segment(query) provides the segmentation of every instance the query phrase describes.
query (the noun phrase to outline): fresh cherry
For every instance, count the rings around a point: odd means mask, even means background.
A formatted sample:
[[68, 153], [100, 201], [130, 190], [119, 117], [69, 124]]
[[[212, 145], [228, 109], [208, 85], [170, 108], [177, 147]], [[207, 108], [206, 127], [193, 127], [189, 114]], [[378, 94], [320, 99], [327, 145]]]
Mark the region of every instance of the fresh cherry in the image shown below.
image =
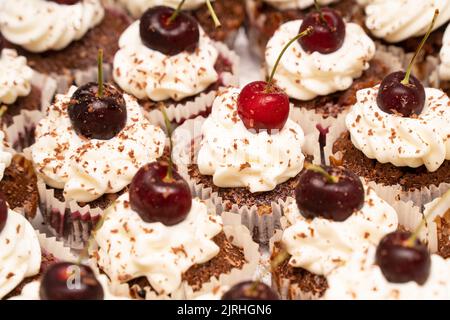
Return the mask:
[[8, 216], [8, 208], [7, 203], [5, 197], [1, 192], [0, 195], [0, 232], [3, 230], [6, 224]]
[[412, 238], [411, 232], [406, 232], [396, 231], [385, 236], [380, 242], [377, 248], [376, 255], [376, 262], [385, 277], [389, 282], [396, 283], [402, 283], [414, 281], [420, 285], [425, 283], [430, 273], [431, 264], [431, 260], [429, 252], [426, 246], [417, 239]]
[[143, 43], [149, 48], [160, 52], [166, 55], [175, 55], [184, 51], [193, 52], [197, 48], [199, 40], [199, 27], [197, 21], [191, 16], [182, 12], [178, 13], [175, 18], [171, 19], [175, 10], [169, 7], [161, 6], [157, 6], [147, 10], [142, 16], [140, 20], [140, 35]]
[[356, 211], [363, 207], [364, 201], [364, 189], [362, 184], [357, 175], [350, 171], [341, 167], [306, 165], [299, 178], [295, 193], [296, 202], [301, 213], [305, 218], [310, 218], [321, 217], [337, 221], [344, 221]]
[[174, 225], [184, 220], [188, 214], [191, 208], [192, 202], [191, 192], [188, 184], [176, 171], [172, 171], [169, 163], [160, 161], [148, 164], [141, 168], [132, 180], [129, 191], [131, 208], [139, 214], [144, 221], [149, 223], [160, 222], [168, 226]]
[[48, 267], [42, 278], [40, 289], [40, 298], [43, 300], [100, 300], [104, 299], [104, 292], [102, 286], [96, 278], [94, 273], [90, 267], [83, 265], [66, 262], [59, 262]]
[[328, 8], [323, 8], [308, 14], [303, 21], [300, 28], [301, 33], [311, 26], [314, 29], [312, 33], [298, 40], [303, 49], [304, 50], [309, 53], [317, 51], [322, 54], [328, 54], [336, 51], [341, 48], [345, 40], [346, 30], [345, 24], [341, 16], [335, 10]]
[[278, 294], [273, 291], [270, 287], [263, 283], [259, 281], [245, 281], [235, 285], [231, 288], [222, 296], [222, 300], [279, 300]]
[[68, 5], [72, 5], [77, 3], [81, 0], [51, 0], [49, 1], [55, 2], [59, 4]]

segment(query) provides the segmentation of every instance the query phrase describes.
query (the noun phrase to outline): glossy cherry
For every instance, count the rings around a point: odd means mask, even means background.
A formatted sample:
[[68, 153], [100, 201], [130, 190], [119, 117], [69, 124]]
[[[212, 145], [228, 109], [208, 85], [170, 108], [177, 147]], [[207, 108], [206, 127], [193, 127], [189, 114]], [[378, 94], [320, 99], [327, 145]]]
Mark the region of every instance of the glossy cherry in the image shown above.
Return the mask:
[[389, 282], [396, 283], [402, 283], [414, 281], [420, 285], [425, 283], [430, 273], [431, 263], [431, 258], [427, 246], [422, 243], [417, 239], [411, 241], [411, 232], [396, 231], [385, 236], [380, 242], [377, 248], [376, 255], [376, 262], [385, 277]]
[[43, 300], [100, 300], [104, 299], [104, 292], [102, 286], [96, 278], [94, 273], [90, 267], [83, 265], [66, 262], [59, 262], [48, 267], [42, 278], [40, 289], [40, 298]]
[[8, 208], [6, 200], [4, 195], [2, 194], [4, 193], [0, 193], [0, 232], [3, 230], [6, 224], [8, 216]]
[[258, 281], [245, 281], [235, 285], [231, 288], [222, 296], [222, 300], [279, 300], [278, 294], [274, 292], [271, 288], [262, 282]]
[[295, 192], [295, 196], [298, 207], [302, 215], [306, 218], [322, 217], [336, 221], [344, 221], [356, 211], [362, 208], [364, 201], [364, 189], [362, 184], [357, 175], [350, 171], [341, 167], [319, 166], [309, 165], [301, 172]]
[[149, 223], [160, 222], [168, 226], [174, 225], [184, 220], [190, 211], [192, 203], [192, 198], [189, 186], [185, 180], [174, 170], [170, 175], [168, 172], [170, 167], [168, 163], [160, 161], [148, 164], [142, 167], [136, 174], [131, 183], [129, 191], [131, 208], [141, 216], [142, 220]]
[[308, 14], [303, 21], [300, 28], [301, 33], [309, 27], [313, 27], [314, 31], [310, 34], [298, 40], [304, 51], [310, 53], [316, 51], [323, 54], [328, 54], [336, 51], [341, 48], [345, 40], [346, 30], [345, 24], [341, 16], [335, 10], [328, 8], [323, 8]]
[[171, 18], [175, 10], [169, 7], [161, 6], [157, 6], [149, 9], [143, 14], [140, 20], [140, 35], [143, 43], [149, 48], [160, 52], [166, 55], [175, 55], [184, 51], [192, 52], [197, 48], [200, 36], [198, 23], [193, 17], [180, 11], [173, 20]]

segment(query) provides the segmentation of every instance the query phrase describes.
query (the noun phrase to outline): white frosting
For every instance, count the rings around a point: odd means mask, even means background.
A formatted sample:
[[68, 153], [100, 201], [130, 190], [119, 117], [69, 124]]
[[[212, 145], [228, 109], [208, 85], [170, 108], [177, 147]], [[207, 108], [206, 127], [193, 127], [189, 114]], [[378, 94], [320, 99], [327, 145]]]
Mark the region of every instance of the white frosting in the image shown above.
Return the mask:
[[435, 10], [439, 8], [440, 12], [435, 24], [434, 30], [445, 24], [450, 18], [450, 0], [370, 0], [366, 1], [368, 4], [365, 9], [366, 15], [366, 25], [373, 35], [392, 43], [399, 42], [409, 38], [421, 36], [425, 34], [431, 23]]
[[9, 49], [4, 49], [1, 51], [0, 62], [0, 104], [12, 104], [16, 101], [18, 97], [27, 96], [31, 91], [31, 82], [33, 75], [33, 70], [27, 66], [27, 61], [25, 57], [19, 56], [15, 50]]
[[102, 226], [95, 234], [95, 239], [99, 246], [98, 253], [98, 264], [111, 280], [123, 283], [138, 277], [146, 277], [154, 290], [159, 294], [170, 294], [180, 287], [182, 280], [182, 274], [195, 264], [205, 263], [218, 254], [219, 248], [211, 239], [222, 231], [222, 222], [220, 217], [209, 215], [206, 205], [197, 199], [193, 199], [191, 209], [185, 220], [173, 226], [166, 226], [161, 223], [145, 223], [137, 213], [132, 210], [129, 201], [129, 194], [125, 193], [105, 212], [106, 218]]
[[221, 300], [223, 295], [231, 288], [228, 286], [222, 286], [218, 285], [218, 286], [213, 288], [212, 291], [205, 293], [195, 297], [195, 300]]
[[0, 298], [2, 298], [18, 286], [25, 278], [34, 276], [39, 273], [41, 262], [41, 248], [35, 231], [29, 222], [20, 214], [12, 210], [8, 210], [8, 214], [6, 224], [4, 228], [0, 233]]
[[49, 106], [48, 115], [40, 121], [36, 129], [36, 143], [31, 146], [31, 155], [38, 174], [51, 187], [64, 190], [65, 199], [86, 202], [92, 201], [105, 194], [118, 192], [128, 185], [138, 170], [145, 164], [153, 161], [162, 155], [165, 142], [165, 135], [161, 129], [150, 124], [144, 117], [138, 103], [130, 96], [124, 95], [127, 111], [127, 121], [125, 126], [119, 134], [109, 140], [87, 139], [78, 135], [73, 129], [67, 111], [69, 101], [76, 88], [72, 86], [67, 95], [57, 95], [55, 104]]
[[101, 22], [104, 16], [104, 10], [100, 0], [83, 0], [73, 5], [61, 5], [53, 1], [41, 0], [3, 0], [0, 4], [0, 30], [3, 36], [10, 42], [20, 46], [32, 52], [43, 52], [51, 50], [59, 50], [63, 49], [73, 42], [80, 39], [92, 28]]
[[368, 158], [375, 159], [381, 163], [391, 163], [396, 166], [407, 166], [415, 168], [424, 165], [431, 172], [436, 171], [444, 161], [450, 159], [450, 100], [445, 93], [437, 89], [425, 88], [426, 96], [425, 106], [421, 114], [416, 118], [403, 117], [383, 112], [378, 106], [376, 100], [379, 86], [372, 88], [357, 91], [357, 103], [353, 106], [346, 118], [346, 126], [350, 132], [352, 141], [355, 147], [362, 151]]
[[[281, 10], [292, 9], [304, 9], [306, 8], [314, 5], [314, 0], [264, 0], [264, 2], [268, 3], [275, 7]], [[317, 2], [321, 5], [327, 5], [336, 2], [340, 1], [338, 0], [320, 0]]]
[[122, 89], [140, 99], [150, 99], [154, 101], [162, 101], [170, 98], [177, 101], [201, 93], [211, 84], [216, 82], [219, 78], [214, 66], [219, 54], [212, 41], [200, 27], [200, 37], [197, 49], [192, 53], [185, 51], [173, 56], [168, 56], [158, 51], [150, 49], [142, 43], [139, 31], [140, 21], [136, 21], [123, 33], [119, 41], [120, 50], [116, 54], [114, 60], [114, 79]]
[[355, 251], [365, 248], [380, 241], [383, 236], [397, 229], [398, 223], [396, 211], [382, 199], [377, 196], [373, 189], [365, 187], [365, 202], [363, 207], [344, 221], [340, 222], [322, 218], [307, 219], [302, 216], [295, 202], [293, 200], [284, 212], [290, 225], [283, 233], [282, 241], [287, 251], [291, 256], [289, 264], [294, 267], [300, 267], [315, 274], [324, 275], [348, 261]]
[[435, 254], [431, 255], [431, 267], [430, 274], [425, 284], [419, 285], [413, 281], [405, 283], [392, 283], [388, 282], [375, 262], [376, 247], [372, 246], [369, 248], [355, 253], [350, 261], [343, 267], [337, 269], [327, 277], [327, 282], [329, 287], [325, 293], [324, 299], [335, 300], [340, 300], [358, 299], [367, 300], [384, 300], [388, 299], [399, 300], [423, 300], [450, 299], [450, 276], [448, 271], [450, 267], [450, 260], [445, 260], [441, 257]]
[[[10, 298], [10, 300], [41, 300], [39, 290], [40, 292], [40, 281], [33, 281], [24, 286], [20, 295]], [[104, 300], [129, 300], [129, 298], [121, 296], [117, 296], [112, 293], [109, 287], [108, 278], [104, 275], [100, 275], [96, 277], [100, 283], [103, 289], [104, 296]]]
[[197, 162], [200, 173], [204, 175], [212, 175], [214, 184], [220, 187], [244, 187], [249, 188], [251, 192], [271, 191], [279, 184], [297, 175], [303, 167], [304, 157], [302, 153], [302, 146], [304, 142], [304, 134], [300, 126], [289, 119], [280, 131], [269, 134], [265, 131], [254, 132], [247, 129], [237, 113], [237, 99], [241, 90], [235, 88], [230, 88], [221, 92], [213, 104], [211, 115], [207, 118], [202, 127], [203, 140], [202, 140]]
[[[166, 6], [174, 8], [177, 8], [181, 0], [117, 0], [127, 8], [134, 17], [139, 17], [149, 8], [157, 6]], [[183, 10], [193, 10], [197, 9], [205, 4], [207, 0], [186, 0], [183, 6]]]
[[2, 180], [4, 173], [5, 169], [11, 164], [11, 162], [13, 155], [9, 149], [9, 148], [5, 143], [5, 134], [4, 132], [0, 130], [0, 180]]
[[[354, 23], [346, 23], [346, 34], [344, 42], [341, 48], [331, 54], [322, 54], [318, 52], [309, 53], [305, 52], [298, 41], [294, 42], [287, 50], [280, 62], [274, 77], [278, 85], [292, 98], [300, 100], [309, 100], [319, 96], [327, 95], [335, 92], [348, 89], [352, 84], [354, 79], [360, 77], [364, 70], [368, 69], [370, 60], [375, 56], [375, 44], [364, 32], [360, 26]], [[265, 58], [268, 74], [273, 68], [282, 48], [293, 38], [298, 34], [302, 20], [294, 20], [281, 25], [267, 44]]]
[[450, 25], [449, 25], [446, 30], [444, 34], [443, 40], [443, 44], [440, 53], [440, 57], [441, 63], [439, 67], [439, 75], [440, 79], [448, 81], [449, 79], [450, 81]]

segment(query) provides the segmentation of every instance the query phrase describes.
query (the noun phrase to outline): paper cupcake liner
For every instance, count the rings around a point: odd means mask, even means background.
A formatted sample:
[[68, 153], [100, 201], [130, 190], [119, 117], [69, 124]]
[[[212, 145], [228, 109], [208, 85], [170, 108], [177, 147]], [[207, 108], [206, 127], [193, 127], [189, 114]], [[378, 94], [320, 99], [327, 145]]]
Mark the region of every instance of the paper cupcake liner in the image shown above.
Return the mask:
[[[206, 118], [199, 117], [185, 122], [174, 131], [173, 140], [174, 147], [172, 155], [174, 161], [177, 165], [178, 171], [189, 184], [193, 195], [201, 199], [212, 203], [218, 214], [229, 211], [238, 214], [241, 218], [241, 223], [247, 227], [253, 235], [255, 240], [259, 243], [268, 243], [269, 240], [280, 226], [279, 222], [282, 215], [286, 203], [291, 197], [275, 199], [270, 204], [271, 212], [261, 212], [256, 205], [249, 207], [246, 205], [242, 206], [222, 200], [218, 193], [213, 191], [210, 187], [198, 183], [188, 175], [188, 165], [196, 161], [201, 139], [201, 127]], [[320, 163], [320, 152], [318, 142], [309, 142], [316, 147], [311, 148], [313, 155], [319, 155], [314, 158], [313, 163]]]
[[[210, 109], [218, 91], [222, 88], [230, 86], [239, 86], [239, 57], [223, 43], [218, 42], [214, 42], [215, 47], [218, 49], [220, 55], [222, 56], [230, 62], [232, 66], [232, 73], [226, 72], [220, 74], [219, 77], [223, 85], [216, 90], [213, 90], [207, 93], [201, 93], [193, 100], [183, 103], [178, 103], [167, 105], [165, 106], [167, 115], [169, 120], [178, 124], [180, 124], [186, 120], [190, 119], [199, 115], [207, 115], [210, 113]], [[163, 128], [165, 128], [165, 124], [163, 116], [159, 109], [155, 109], [148, 111], [144, 111], [144, 115], [152, 124], [159, 125]]]
[[58, 241], [55, 237], [49, 237], [43, 233], [36, 231], [41, 248], [44, 254], [50, 254], [54, 256], [58, 261], [63, 261], [76, 263], [79, 259], [71, 252], [70, 248], [64, 245], [63, 242]]

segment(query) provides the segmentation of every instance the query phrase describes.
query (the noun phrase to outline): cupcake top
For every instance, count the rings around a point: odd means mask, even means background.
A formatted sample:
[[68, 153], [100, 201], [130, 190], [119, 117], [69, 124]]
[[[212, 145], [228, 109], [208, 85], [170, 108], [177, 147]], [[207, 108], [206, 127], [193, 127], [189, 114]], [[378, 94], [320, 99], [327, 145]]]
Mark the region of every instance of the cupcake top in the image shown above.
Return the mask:
[[38, 274], [41, 264], [41, 250], [38, 238], [36, 232], [24, 216], [12, 210], [8, 209], [5, 227], [0, 232], [0, 298], [4, 297], [15, 288], [26, 278]]
[[439, 67], [439, 76], [441, 80], [446, 80], [446, 81], [450, 80], [450, 26], [448, 26], [444, 34], [442, 42], [443, 42], [442, 47], [440, 53], [440, 57], [441, 63]]
[[309, 271], [314, 274], [325, 275], [334, 269], [340, 266], [350, 259], [354, 252], [369, 245], [378, 243], [381, 238], [388, 233], [396, 230], [398, 225], [397, 215], [394, 209], [383, 200], [377, 196], [374, 190], [369, 187], [364, 187], [365, 196], [363, 206], [344, 221], [336, 221], [320, 217], [312, 219], [305, 218], [301, 213], [296, 203], [292, 201], [284, 211], [289, 226], [283, 231], [282, 242], [286, 250], [291, 256], [289, 264], [294, 267], [300, 267]]
[[1, 51], [0, 62], [0, 104], [12, 104], [16, 101], [18, 97], [27, 96], [31, 91], [31, 82], [33, 75], [33, 70], [27, 66], [27, 61], [25, 57], [19, 56], [15, 50], [9, 49], [4, 49]]
[[170, 99], [177, 101], [199, 94], [220, 78], [214, 67], [219, 54], [212, 41], [201, 28], [198, 46], [193, 52], [184, 51], [178, 54], [170, 56], [149, 48], [142, 41], [140, 34], [140, 21], [136, 21], [123, 33], [119, 41], [120, 50], [116, 54], [114, 60], [114, 79], [123, 90], [142, 100], [147, 99], [158, 101]]
[[434, 30], [443, 25], [450, 20], [450, 0], [398, 0], [394, 1], [390, 0], [366, 0], [367, 5], [365, 9], [366, 15], [366, 25], [373, 35], [388, 42], [395, 43], [411, 38], [421, 36], [425, 34], [436, 9], [439, 9], [440, 13], [435, 23]]
[[450, 267], [450, 260], [447, 261], [435, 254], [431, 255], [431, 268], [429, 276], [426, 282], [422, 286], [413, 281], [402, 283], [390, 283], [384, 276], [379, 266], [375, 264], [375, 260], [376, 246], [371, 246], [355, 253], [347, 263], [346, 265], [333, 271], [327, 278], [328, 288], [323, 299], [335, 300], [333, 299], [373, 299], [378, 300], [389, 299], [398, 300], [405, 299], [409, 300], [438, 299], [450, 299], [450, 279], [448, 271]]
[[278, 185], [297, 175], [303, 169], [304, 157], [301, 150], [304, 142], [304, 134], [300, 126], [289, 119], [281, 130], [270, 134], [266, 131], [253, 132], [247, 129], [237, 112], [237, 101], [240, 91], [236, 88], [229, 88], [222, 91], [214, 101], [211, 114], [206, 120], [202, 127], [203, 138], [198, 155], [197, 163], [200, 173], [204, 175], [212, 175], [214, 184], [219, 187], [246, 187], [252, 192], [271, 191]]
[[47, 116], [40, 121], [36, 129], [36, 143], [31, 146], [31, 154], [38, 176], [42, 178], [46, 184], [54, 188], [64, 189], [65, 198], [79, 202], [87, 202], [95, 200], [105, 194], [118, 192], [128, 185], [140, 167], [160, 157], [164, 151], [165, 135], [161, 129], [152, 125], [144, 118], [139, 105], [134, 98], [126, 94], [122, 95], [126, 104], [127, 117], [125, 127], [116, 135], [112, 139], [106, 140], [88, 139], [76, 133], [73, 127], [68, 114], [68, 108], [72, 95], [77, 88], [73, 86], [66, 95], [58, 95], [54, 104], [49, 107]]
[[[292, 9], [303, 9], [311, 6], [314, 5], [314, 0], [264, 0], [264, 2], [268, 3], [281, 10]], [[320, 0], [318, 1], [320, 5], [327, 5], [331, 3], [337, 2], [340, 0]]]
[[159, 294], [169, 295], [179, 288], [182, 282], [182, 274], [194, 265], [207, 262], [219, 253], [219, 248], [212, 239], [221, 232], [223, 227], [221, 217], [210, 215], [205, 204], [198, 199], [193, 199], [191, 209], [185, 220], [172, 226], [167, 226], [159, 222], [155, 223], [147, 223], [130, 207], [129, 194], [125, 192], [105, 213], [106, 217], [103, 224], [94, 236], [99, 248], [95, 254], [97, 258], [99, 267], [107, 274], [111, 281], [123, 283], [139, 277], [146, 277], [152, 288]]
[[52, 1], [40, 0], [3, 0], [0, 6], [0, 31], [5, 38], [10, 42], [20, 46], [31, 52], [43, 52], [51, 50], [59, 50], [63, 49], [73, 42], [80, 39], [92, 28], [99, 24], [102, 20], [104, 16], [104, 8], [102, 7], [101, 0], [84, 0], [72, 5], [63, 5]]
[[[370, 60], [375, 56], [375, 45], [360, 26], [354, 23], [345, 23], [345, 39], [342, 45], [338, 50], [328, 54], [323, 54], [316, 51], [311, 53], [306, 52], [297, 40], [288, 48], [276, 71], [274, 78], [278, 86], [286, 92], [290, 98], [301, 100], [309, 100], [321, 96], [348, 89], [352, 85], [353, 80], [361, 76], [364, 70], [368, 69]], [[268, 42], [265, 54], [267, 70], [272, 70], [282, 47], [299, 33], [302, 20], [294, 20], [282, 25]]]
[[7, 167], [11, 164], [11, 162], [13, 155], [8, 145], [4, 142], [5, 140], [5, 136], [4, 132], [0, 130], [0, 180], [3, 178], [4, 172]]
[[[178, 0], [117, 0], [127, 8], [134, 17], [139, 17], [149, 8], [157, 6], [166, 6], [170, 7], [175, 8], [179, 5], [180, 1]], [[183, 10], [194, 10], [200, 7], [207, 2], [204, 0], [187, 0], [183, 5]]]
[[444, 161], [450, 159], [450, 108], [449, 110], [450, 100], [446, 94], [437, 89], [425, 88], [426, 96], [424, 110], [416, 117], [403, 117], [399, 115], [387, 113], [381, 110], [377, 103], [377, 97], [379, 86], [357, 91], [357, 102], [351, 109], [346, 118], [346, 126], [350, 132], [352, 141], [355, 147], [362, 151], [368, 158], [375, 159], [382, 163], [391, 163], [396, 166], [407, 166], [415, 168], [424, 165], [431, 172], [436, 171]]

